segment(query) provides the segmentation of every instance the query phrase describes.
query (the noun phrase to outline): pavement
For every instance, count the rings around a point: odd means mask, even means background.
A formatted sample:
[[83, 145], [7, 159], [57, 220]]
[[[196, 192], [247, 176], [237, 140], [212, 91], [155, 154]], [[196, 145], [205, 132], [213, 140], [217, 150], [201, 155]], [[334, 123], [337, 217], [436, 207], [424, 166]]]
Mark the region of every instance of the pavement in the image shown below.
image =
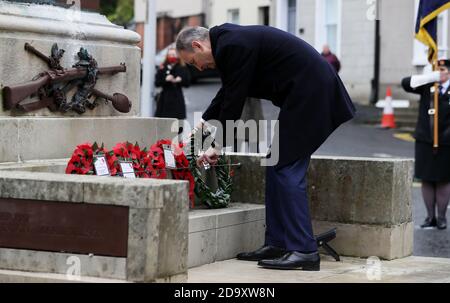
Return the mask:
[[336, 262], [328, 256], [322, 255], [321, 271], [315, 272], [296, 270], [271, 270], [258, 267], [255, 262], [242, 261], [234, 259], [201, 266], [188, 270], [188, 283], [450, 283], [450, 259], [442, 258], [418, 257], [414, 256], [391, 261], [383, 261], [344, 257], [340, 262]]

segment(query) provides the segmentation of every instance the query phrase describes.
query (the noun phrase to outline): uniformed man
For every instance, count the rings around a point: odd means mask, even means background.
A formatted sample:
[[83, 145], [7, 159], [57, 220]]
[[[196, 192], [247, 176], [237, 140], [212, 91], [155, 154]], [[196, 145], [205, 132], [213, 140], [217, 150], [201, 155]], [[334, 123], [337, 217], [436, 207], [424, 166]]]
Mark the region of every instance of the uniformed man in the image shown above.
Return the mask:
[[[310, 45], [293, 35], [275, 28], [264, 26], [241, 26], [230, 24], [224, 24], [210, 29], [199, 27], [187, 28], [179, 34], [176, 44], [180, 56], [185, 62], [203, 70], [207, 68], [217, 68], [220, 73], [223, 85], [203, 115], [203, 119], [207, 121], [212, 119], [220, 121], [225, 131], [226, 121], [234, 121], [239, 119], [247, 97], [252, 97], [270, 100], [280, 108], [278, 142], [279, 146], [279, 160], [276, 165], [267, 167], [266, 174], [266, 226], [265, 243], [263, 247], [253, 252], [239, 254], [237, 259], [259, 261], [259, 265], [266, 268], [316, 270], [320, 270], [320, 260], [310, 218], [307, 196], [306, 176], [311, 154], [316, 151], [332, 132], [343, 123], [353, 118], [355, 111], [353, 104], [341, 80], [331, 65]], [[199, 160], [215, 164], [221, 145], [233, 142], [217, 142], [215, 148], [209, 148]]]
[[[421, 227], [424, 228], [430, 228], [447, 229], [446, 215], [447, 209], [450, 198], [450, 77], [449, 73], [450, 65], [450, 60], [438, 60], [439, 71], [424, 75], [408, 77], [402, 80], [402, 86], [408, 92], [420, 94], [420, 100], [419, 115], [415, 132], [415, 178], [422, 180], [422, 195], [424, 200], [428, 215]], [[437, 112], [434, 108], [434, 82], [439, 82], [438, 92], [439, 96], [438, 111], [438, 139], [439, 146], [437, 150], [433, 150], [434, 126], [434, 116]], [[437, 219], [436, 216], [436, 207], [437, 209]]]

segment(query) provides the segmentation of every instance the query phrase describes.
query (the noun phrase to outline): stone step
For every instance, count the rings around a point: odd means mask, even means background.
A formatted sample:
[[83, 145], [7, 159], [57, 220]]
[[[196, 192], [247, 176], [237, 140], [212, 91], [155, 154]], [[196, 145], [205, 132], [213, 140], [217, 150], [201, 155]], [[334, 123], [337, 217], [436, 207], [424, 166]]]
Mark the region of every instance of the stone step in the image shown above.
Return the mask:
[[198, 209], [190, 211], [189, 216], [189, 237], [188, 260], [188, 267], [191, 268], [215, 262], [234, 258], [239, 253], [243, 251], [252, 251], [262, 246], [264, 241], [265, 221], [265, 206], [260, 204], [236, 203], [232, 203], [228, 208], [220, 209]]
[[22, 271], [6, 270], [0, 270], [0, 282], [3, 283], [131, 283], [124, 280], [97, 278], [82, 276], [78, 277], [61, 274], [47, 273], [35, 273]]

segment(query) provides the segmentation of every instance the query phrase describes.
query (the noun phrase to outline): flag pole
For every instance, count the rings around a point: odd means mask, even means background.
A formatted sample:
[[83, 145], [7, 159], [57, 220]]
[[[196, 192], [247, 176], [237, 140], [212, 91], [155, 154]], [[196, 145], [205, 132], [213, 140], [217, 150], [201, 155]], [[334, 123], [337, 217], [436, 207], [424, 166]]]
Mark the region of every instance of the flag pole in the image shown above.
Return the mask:
[[[439, 86], [438, 82], [434, 82], [434, 107], [435, 111], [434, 118], [434, 131], [433, 150], [434, 154], [436, 154], [438, 150], [439, 145], [438, 130], [438, 124], [439, 104]], [[434, 63], [434, 71], [438, 70], [437, 58], [438, 56], [438, 49], [436, 49], [436, 51]]]

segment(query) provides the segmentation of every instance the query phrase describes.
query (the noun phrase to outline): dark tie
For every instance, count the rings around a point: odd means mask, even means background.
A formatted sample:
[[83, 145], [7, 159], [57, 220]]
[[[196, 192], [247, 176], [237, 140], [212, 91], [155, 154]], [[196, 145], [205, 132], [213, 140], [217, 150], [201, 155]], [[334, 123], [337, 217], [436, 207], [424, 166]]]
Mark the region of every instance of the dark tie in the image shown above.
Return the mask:
[[439, 85], [439, 94], [442, 95], [445, 93], [441, 90], [443, 90], [443, 86], [441, 85]]

